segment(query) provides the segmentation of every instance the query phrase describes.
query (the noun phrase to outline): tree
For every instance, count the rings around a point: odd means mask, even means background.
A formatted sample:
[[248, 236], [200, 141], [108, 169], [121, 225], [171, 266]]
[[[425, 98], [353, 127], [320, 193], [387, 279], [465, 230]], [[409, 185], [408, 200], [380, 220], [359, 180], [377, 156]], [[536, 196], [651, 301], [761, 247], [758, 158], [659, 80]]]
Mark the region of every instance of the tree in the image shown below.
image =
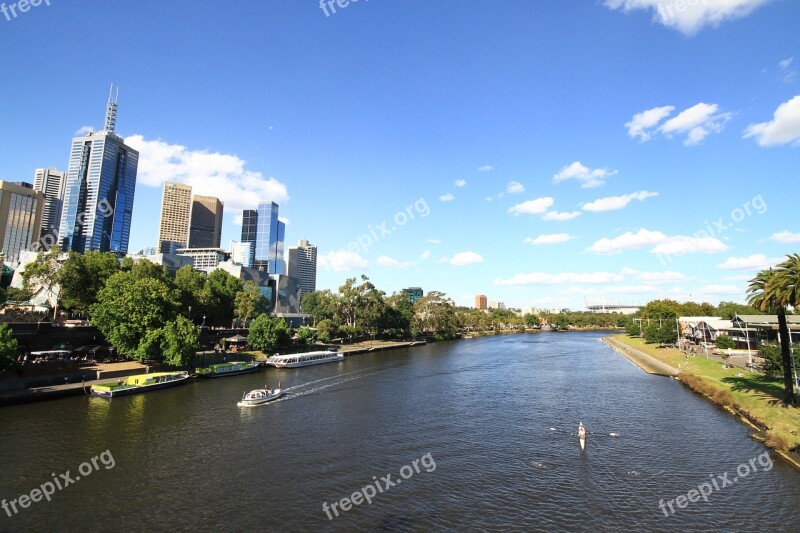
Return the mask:
[[780, 345], [763, 343], [759, 349], [759, 354], [764, 360], [762, 370], [766, 376], [779, 378], [783, 375], [784, 369]]
[[11, 328], [6, 324], [0, 324], [0, 373], [16, 368], [17, 364], [17, 360], [19, 353], [19, 347], [17, 341], [14, 337]]
[[718, 335], [715, 343], [717, 348], [722, 349], [731, 349], [735, 348], [735, 341], [729, 336], [725, 334]]
[[59, 281], [59, 274], [60, 266], [58, 262], [58, 257], [60, 253], [60, 248], [55, 246], [47, 252], [39, 253], [34, 261], [26, 265], [22, 276], [24, 285], [27, 291], [33, 295], [37, 292], [36, 287], [40, 288], [44, 291], [45, 297], [49, 300], [54, 298], [55, 302], [53, 308], [53, 319], [56, 318], [58, 303], [58, 293], [55, 289]]
[[676, 323], [674, 319], [663, 319], [661, 320], [652, 320], [644, 327], [644, 338], [646, 343], [657, 343], [662, 345], [673, 344], [677, 341]]
[[416, 302], [414, 321], [419, 331], [426, 333], [433, 334], [435, 338], [442, 339], [455, 338], [458, 334], [458, 321], [452, 301], [446, 297], [446, 294], [436, 291], [432, 291]]
[[[185, 265], [176, 272], [173, 282], [180, 294], [180, 314], [186, 313], [186, 316], [191, 320], [193, 316], [201, 316], [206, 313], [201, 304], [201, 298], [206, 281], [206, 276], [204, 273], [195, 271], [191, 265]], [[192, 309], [190, 313], [190, 306]]]
[[641, 317], [647, 319], [670, 319], [674, 322], [677, 317], [681, 314], [681, 304], [673, 300], [665, 299], [661, 300], [655, 300], [648, 303], [641, 311]]
[[762, 314], [759, 310], [749, 305], [740, 304], [733, 302], [720, 302], [720, 303], [715, 312], [716, 315], [726, 320], [732, 320], [735, 315], [749, 315]]
[[252, 316], [268, 313], [269, 303], [267, 299], [256, 285], [251, 281], [247, 281], [244, 285], [243, 290], [236, 293], [234, 315], [243, 320], [246, 325]]
[[329, 342], [335, 338], [340, 334], [336, 325], [333, 321], [328, 319], [324, 319], [316, 324], [317, 332], [319, 340], [323, 342]]
[[796, 254], [777, 266], [775, 270], [770, 269], [759, 272], [750, 282], [748, 289], [748, 303], [754, 307], [764, 312], [775, 312], [778, 318], [779, 336], [784, 377], [784, 394], [783, 403], [787, 406], [795, 404], [795, 398], [791, 370], [791, 357], [788, 326], [786, 318], [786, 305], [800, 305], [797, 292], [797, 284], [800, 279], [800, 257]]
[[291, 331], [284, 320], [279, 317], [271, 318], [263, 314], [256, 317], [250, 325], [248, 336], [248, 342], [257, 349], [265, 353], [274, 351], [291, 345]]
[[315, 321], [319, 322], [326, 319], [333, 319], [335, 314], [336, 308], [335, 296], [327, 289], [323, 291], [314, 291], [306, 292], [302, 295], [301, 306], [302, 311], [313, 316]]
[[209, 322], [219, 324], [228, 322], [234, 317], [235, 299], [237, 293], [243, 290], [243, 284], [241, 280], [233, 276], [222, 270], [217, 269], [210, 273], [207, 278], [200, 299], [203, 308]]
[[58, 280], [61, 287], [61, 303], [63, 307], [87, 315], [90, 309], [97, 301], [97, 296], [109, 277], [120, 270], [119, 260], [116, 254], [111, 252], [90, 251], [83, 255], [73, 251], [61, 267]]
[[405, 295], [396, 293], [386, 299], [385, 318], [385, 326], [393, 337], [406, 337], [412, 334], [412, 330], [411, 326], [414, 315], [414, 305]]
[[317, 339], [317, 331], [309, 327], [303, 326], [297, 330], [296, 337], [299, 344], [306, 346], [310, 346], [316, 343]]
[[[97, 302], [91, 309], [91, 324], [97, 327], [111, 344], [115, 346], [120, 353], [133, 356], [140, 360], [156, 355], [153, 335], [176, 317], [178, 312], [177, 291], [160, 279], [143, 277], [136, 279], [134, 272], [118, 272], [110, 277], [98, 295]], [[140, 345], [146, 339], [146, 345], [140, 349]]]
[[164, 361], [166, 364], [174, 366], [184, 366], [190, 362], [200, 348], [200, 328], [184, 317], [179, 315], [175, 320], [168, 322], [162, 330], [161, 345]]

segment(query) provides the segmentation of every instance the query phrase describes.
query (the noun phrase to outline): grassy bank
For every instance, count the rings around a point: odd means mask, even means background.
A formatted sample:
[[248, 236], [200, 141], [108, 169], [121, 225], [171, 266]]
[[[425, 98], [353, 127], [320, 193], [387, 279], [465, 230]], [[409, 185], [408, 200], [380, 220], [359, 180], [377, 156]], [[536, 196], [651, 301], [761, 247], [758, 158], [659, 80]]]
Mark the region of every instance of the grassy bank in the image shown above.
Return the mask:
[[724, 369], [720, 363], [701, 356], [687, 356], [676, 349], [662, 348], [644, 343], [643, 339], [631, 338], [624, 334], [616, 334], [614, 338], [627, 345], [642, 351], [680, 371], [680, 380], [693, 390], [706, 396], [714, 402], [731, 410], [747, 419], [761, 431], [756, 436], [764, 441], [769, 447], [781, 451], [792, 450], [796, 452], [800, 449], [800, 409], [793, 407], [786, 408], [782, 406], [783, 388], [781, 380], [769, 379], [759, 373], [743, 370], [738, 368]]

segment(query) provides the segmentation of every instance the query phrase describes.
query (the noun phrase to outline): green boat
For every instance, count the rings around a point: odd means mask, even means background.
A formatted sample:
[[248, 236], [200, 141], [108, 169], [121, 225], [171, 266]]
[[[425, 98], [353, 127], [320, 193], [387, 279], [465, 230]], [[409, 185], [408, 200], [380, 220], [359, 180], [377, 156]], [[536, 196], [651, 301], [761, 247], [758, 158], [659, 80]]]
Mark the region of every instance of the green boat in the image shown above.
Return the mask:
[[133, 394], [175, 386], [182, 384], [188, 381], [191, 377], [187, 371], [178, 371], [176, 372], [161, 372], [137, 375], [129, 377], [123, 381], [121, 380], [115, 383], [96, 384], [91, 387], [91, 394], [107, 398]]
[[237, 361], [211, 365], [205, 368], [195, 368], [195, 374], [203, 378], [215, 378], [243, 374], [253, 372], [259, 369], [259, 364], [254, 362], [245, 362]]

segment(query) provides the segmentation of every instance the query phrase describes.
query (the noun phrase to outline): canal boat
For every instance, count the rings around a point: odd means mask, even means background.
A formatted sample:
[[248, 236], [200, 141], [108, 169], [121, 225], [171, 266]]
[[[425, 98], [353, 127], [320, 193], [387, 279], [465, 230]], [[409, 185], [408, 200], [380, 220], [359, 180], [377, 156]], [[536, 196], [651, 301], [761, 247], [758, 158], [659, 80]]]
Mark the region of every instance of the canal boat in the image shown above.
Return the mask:
[[195, 374], [202, 378], [216, 378], [242, 374], [253, 372], [259, 369], [259, 364], [254, 362], [233, 362], [214, 364], [204, 368], [195, 368]]
[[319, 351], [303, 353], [282, 355], [277, 354], [268, 358], [266, 364], [279, 368], [293, 368], [335, 362], [344, 360], [344, 355], [335, 351], [327, 350], [329, 351]]
[[249, 407], [261, 405], [276, 400], [281, 397], [286, 393], [281, 389], [279, 383], [279, 387], [275, 389], [270, 389], [266, 388], [253, 390], [247, 393], [243, 394], [242, 400], [237, 403], [237, 406], [242, 407]]
[[131, 376], [124, 380], [120, 380], [116, 383], [112, 382], [94, 385], [91, 388], [91, 394], [102, 397], [108, 398], [139, 393], [154, 390], [175, 386], [185, 383], [190, 380], [191, 377], [187, 371], [177, 371], [175, 372], [160, 372]]

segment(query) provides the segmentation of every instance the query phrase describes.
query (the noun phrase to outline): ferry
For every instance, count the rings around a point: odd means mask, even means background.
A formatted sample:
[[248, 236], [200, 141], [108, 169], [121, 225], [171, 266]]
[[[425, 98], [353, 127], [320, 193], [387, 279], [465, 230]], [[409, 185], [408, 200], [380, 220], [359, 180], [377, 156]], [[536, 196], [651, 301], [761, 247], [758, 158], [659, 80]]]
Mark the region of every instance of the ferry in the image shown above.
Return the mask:
[[249, 407], [261, 405], [282, 397], [285, 393], [281, 388], [280, 383], [277, 389], [269, 389], [265, 387], [262, 389], [257, 389], [244, 394], [241, 401], [237, 402], [237, 406], [242, 407]]
[[160, 372], [131, 376], [124, 380], [120, 380], [115, 383], [108, 383], [93, 385], [91, 388], [91, 394], [107, 398], [139, 393], [154, 390], [175, 386], [185, 383], [192, 377], [185, 371], [178, 371], [176, 372]]
[[279, 368], [293, 368], [335, 362], [344, 360], [344, 355], [335, 351], [316, 351], [312, 352], [282, 355], [277, 354], [268, 358], [266, 364]]
[[195, 368], [195, 374], [202, 378], [216, 378], [253, 372], [259, 369], [259, 364], [254, 362], [230, 362], [226, 363], [214, 364], [204, 368]]

